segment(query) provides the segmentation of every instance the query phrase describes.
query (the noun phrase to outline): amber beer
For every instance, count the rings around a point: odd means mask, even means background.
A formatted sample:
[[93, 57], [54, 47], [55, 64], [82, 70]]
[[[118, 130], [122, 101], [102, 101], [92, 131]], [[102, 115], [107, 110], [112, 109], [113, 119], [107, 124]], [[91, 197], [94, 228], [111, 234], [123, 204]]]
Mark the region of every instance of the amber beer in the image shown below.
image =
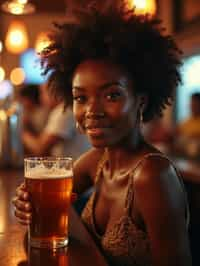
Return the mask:
[[[41, 168], [41, 157], [40, 159], [40, 166], [33, 167], [26, 168], [25, 173], [25, 177], [27, 189], [30, 195], [30, 199], [32, 208], [32, 219], [29, 231], [29, 238], [31, 246], [36, 247], [41, 247], [54, 248], [66, 246], [68, 243], [68, 213], [72, 189], [72, 163], [70, 164], [71, 169], [67, 169], [64, 165], [65, 161], [61, 162], [63, 167], [59, 167], [60, 158], [57, 165], [56, 162], [58, 161], [51, 159], [50, 168], [48, 163], [43, 163]], [[69, 161], [67, 165], [69, 166]]]
[[28, 251], [28, 266], [69, 266], [69, 258], [67, 250], [69, 248], [65, 247], [57, 249], [40, 249], [29, 246]]

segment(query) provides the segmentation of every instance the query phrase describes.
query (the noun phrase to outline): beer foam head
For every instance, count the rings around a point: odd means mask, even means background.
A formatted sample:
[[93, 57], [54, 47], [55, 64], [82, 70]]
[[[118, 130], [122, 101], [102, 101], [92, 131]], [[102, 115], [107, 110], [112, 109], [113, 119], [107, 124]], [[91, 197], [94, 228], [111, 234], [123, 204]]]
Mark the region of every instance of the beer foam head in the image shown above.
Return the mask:
[[25, 171], [25, 176], [26, 178], [37, 179], [50, 179], [63, 178], [72, 177], [73, 176], [73, 172], [71, 168], [71, 170], [63, 168], [59, 168], [53, 167], [49, 169], [41, 165], [33, 168], [26, 168]]

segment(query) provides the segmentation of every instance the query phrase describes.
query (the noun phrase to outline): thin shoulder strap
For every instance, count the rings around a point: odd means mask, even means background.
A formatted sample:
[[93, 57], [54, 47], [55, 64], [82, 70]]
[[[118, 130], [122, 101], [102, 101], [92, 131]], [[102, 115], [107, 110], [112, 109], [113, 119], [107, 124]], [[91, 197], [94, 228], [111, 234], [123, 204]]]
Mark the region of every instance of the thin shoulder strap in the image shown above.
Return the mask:
[[145, 155], [136, 163], [136, 164], [132, 171], [131, 170], [129, 182], [127, 195], [125, 205], [126, 210], [128, 213], [128, 215], [131, 215], [132, 206], [134, 197], [134, 173], [136, 170], [142, 163], [146, 158], [157, 156], [161, 157], [169, 161], [170, 163], [173, 167], [176, 173], [178, 178], [184, 195], [186, 210], [186, 222], [187, 228], [189, 227], [190, 219], [190, 215], [189, 206], [187, 198], [187, 194], [185, 188], [182, 178], [178, 170], [173, 163], [168, 157], [163, 154], [159, 153], [149, 153]]
[[96, 175], [95, 176], [94, 181], [95, 185], [98, 181], [100, 177], [100, 175], [102, 171], [103, 166], [105, 163], [107, 159], [106, 151], [105, 150], [97, 165]]
[[138, 161], [133, 168], [129, 173], [129, 179], [128, 190], [125, 203], [125, 208], [129, 216], [130, 214], [131, 216], [132, 202], [133, 204], [134, 194], [134, 177], [134, 173], [136, 170], [145, 159], [151, 156], [156, 155], [156, 156], [159, 155], [160, 157], [160, 153], [150, 153], [146, 154], [139, 160]]

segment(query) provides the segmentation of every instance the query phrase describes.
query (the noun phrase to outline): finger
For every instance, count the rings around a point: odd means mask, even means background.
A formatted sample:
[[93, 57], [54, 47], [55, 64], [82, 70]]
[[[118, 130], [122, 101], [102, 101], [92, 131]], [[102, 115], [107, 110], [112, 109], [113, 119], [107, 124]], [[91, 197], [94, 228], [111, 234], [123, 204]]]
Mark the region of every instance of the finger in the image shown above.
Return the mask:
[[26, 183], [24, 182], [22, 183], [18, 186], [19, 191], [20, 190], [26, 191], [27, 190]]
[[16, 191], [16, 195], [21, 199], [28, 200], [29, 196], [28, 192], [27, 191], [23, 189], [23, 190], [19, 187]]
[[20, 200], [18, 197], [16, 197], [12, 199], [12, 202], [15, 207], [20, 210], [26, 212], [30, 212], [31, 208], [31, 206], [29, 202], [27, 201]]
[[17, 220], [20, 224], [28, 226], [29, 224], [30, 226], [30, 221], [28, 220], [23, 220], [18, 218]]
[[21, 183], [19, 187], [23, 189], [27, 188], [26, 187], [26, 185], [24, 181], [23, 183]]
[[23, 220], [26, 225], [26, 223], [30, 223], [31, 221], [31, 213], [20, 211], [22, 210], [16, 209], [15, 209], [14, 213], [15, 215], [18, 219], [18, 221], [22, 221], [19, 223], [22, 223]]

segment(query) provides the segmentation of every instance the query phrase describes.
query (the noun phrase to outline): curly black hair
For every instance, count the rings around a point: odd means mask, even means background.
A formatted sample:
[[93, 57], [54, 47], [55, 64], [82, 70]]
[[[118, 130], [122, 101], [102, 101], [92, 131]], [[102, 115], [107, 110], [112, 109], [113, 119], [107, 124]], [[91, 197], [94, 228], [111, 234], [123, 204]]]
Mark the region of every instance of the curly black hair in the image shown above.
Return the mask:
[[129, 73], [133, 79], [134, 83], [134, 94], [147, 94], [149, 101], [143, 115], [144, 122], [151, 120], [156, 115], [161, 116], [163, 110], [166, 106], [171, 104], [174, 94], [174, 90], [181, 81], [179, 70], [181, 63], [181, 52], [177, 47], [171, 36], [163, 34], [164, 30], [161, 25], [161, 21], [154, 18], [150, 19], [149, 15], [143, 15], [139, 16], [134, 14], [134, 10], [127, 10], [124, 4], [118, 8], [109, 8], [103, 11], [99, 11], [94, 6], [83, 10], [76, 11], [76, 20], [69, 21], [61, 25], [55, 24], [55, 29], [50, 36], [52, 43], [49, 47], [42, 52], [42, 66], [46, 75], [50, 70], [49, 85], [52, 91], [58, 96], [65, 99], [66, 105], [72, 104], [72, 77], [75, 69], [83, 60], [90, 59], [97, 59], [106, 58], [117, 64], [122, 65]]

